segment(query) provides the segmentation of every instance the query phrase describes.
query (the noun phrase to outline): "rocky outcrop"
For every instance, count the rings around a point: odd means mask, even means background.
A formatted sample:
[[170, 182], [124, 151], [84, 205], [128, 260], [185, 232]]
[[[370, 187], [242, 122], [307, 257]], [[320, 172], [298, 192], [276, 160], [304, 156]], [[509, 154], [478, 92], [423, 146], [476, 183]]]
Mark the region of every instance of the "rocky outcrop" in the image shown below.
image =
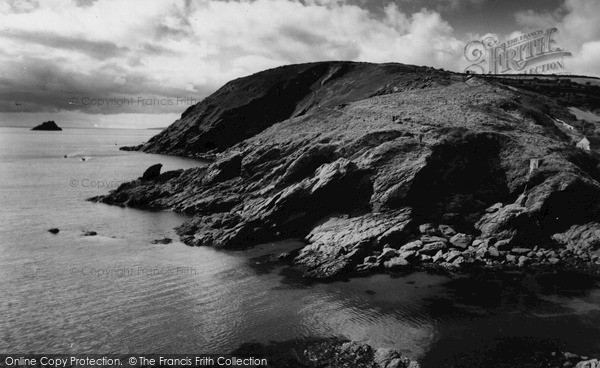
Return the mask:
[[41, 123], [43, 124], [38, 125], [31, 129], [31, 130], [38, 131], [62, 131], [62, 127], [61, 129], [54, 121], [48, 121], [46, 122]]
[[142, 180], [151, 180], [156, 178], [161, 175], [160, 174], [162, 166], [162, 164], [156, 164], [151, 166], [144, 172], [142, 176]]
[[306, 277], [327, 278], [353, 272], [396, 271], [425, 266], [460, 268], [474, 265], [512, 267], [559, 264], [570, 258], [591, 263], [597, 262], [598, 225], [600, 221], [600, 172], [598, 155], [573, 148], [578, 132], [564, 131], [555, 119], [571, 124], [575, 118], [568, 110], [547, 96], [504, 85], [502, 79], [471, 77], [397, 64], [333, 63], [300, 64], [274, 69], [231, 82], [204, 101], [186, 111], [181, 119], [142, 147], [144, 151], [193, 156], [214, 152], [218, 158], [208, 167], [167, 172], [121, 185], [108, 195], [93, 198], [104, 203], [183, 212], [192, 217], [177, 230], [183, 241], [190, 245], [230, 248], [243, 247], [284, 237], [303, 237], [308, 245], [288, 258]]
[[274, 342], [267, 345], [256, 343], [244, 343], [231, 354], [237, 357], [264, 357], [268, 362], [270, 367], [307, 368], [327, 367], [336, 368], [350, 367], [355, 368], [419, 368], [420, 364], [394, 349], [384, 348], [374, 348], [369, 345], [357, 342], [333, 338], [329, 339], [321, 339], [294, 341]]

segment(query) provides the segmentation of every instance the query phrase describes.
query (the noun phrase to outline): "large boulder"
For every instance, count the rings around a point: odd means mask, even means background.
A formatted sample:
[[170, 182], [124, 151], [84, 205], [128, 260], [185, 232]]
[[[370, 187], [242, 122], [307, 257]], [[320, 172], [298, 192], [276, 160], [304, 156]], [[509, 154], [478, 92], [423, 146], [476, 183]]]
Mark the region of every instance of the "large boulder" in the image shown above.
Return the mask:
[[294, 263], [307, 277], [316, 278], [330, 278], [341, 274], [352, 269], [363, 261], [365, 256], [376, 250], [381, 250], [384, 245], [384, 240], [390, 236], [390, 232], [394, 233], [396, 239], [408, 238], [412, 230], [411, 210], [407, 208], [389, 213], [371, 213], [364, 215], [350, 218], [338, 217], [333, 217], [313, 229], [305, 239], [311, 243], [303, 248], [295, 258]]

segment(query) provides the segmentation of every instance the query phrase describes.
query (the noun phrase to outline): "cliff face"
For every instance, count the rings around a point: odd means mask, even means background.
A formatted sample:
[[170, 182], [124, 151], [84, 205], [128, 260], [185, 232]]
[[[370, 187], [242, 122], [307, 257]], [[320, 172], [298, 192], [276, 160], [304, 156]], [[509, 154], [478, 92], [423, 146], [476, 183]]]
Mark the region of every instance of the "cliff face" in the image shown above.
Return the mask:
[[181, 119], [140, 148], [145, 151], [191, 156], [218, 150], [217, 160], [208, 167], [164, 173], [152, 179], [139, 179], [95, 200], [110, 204], [179, 211], [194, 216], [177, 230], [187, 244], [238, 248], [286, 236], [303, 236], [309, 245], [289, 258], [307, 277], [332, 277], [342, 273], [386, 268], [393, 269], [435, 262], [450, 267], [474, 263], [522, 266], [529, 264], [554, 264], [572, 256], [591, 263], [597, 262], [600, 237], [600, 172], [597, 154], [574, 147], [583, 134], [564, 125], [579, 126], [576, 117], [549, 95], [518, 88], [499, 79], [475, 77], [404, 65], [331, 62], [282, 67], [230, 82], [210, 97], [185, 112]]

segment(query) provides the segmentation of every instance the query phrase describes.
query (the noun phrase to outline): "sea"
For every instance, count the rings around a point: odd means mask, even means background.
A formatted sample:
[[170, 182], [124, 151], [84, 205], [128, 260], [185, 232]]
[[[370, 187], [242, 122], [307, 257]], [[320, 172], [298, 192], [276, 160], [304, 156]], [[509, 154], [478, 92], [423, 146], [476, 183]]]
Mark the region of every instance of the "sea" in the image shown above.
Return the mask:
[[[189, 247], [179, 241], [173, 229], [187, 219], [184, 215], [171, 212], [153, 212], [89, 202], [85, 199], [107, 193], [122, 183], [140, 177], [146, 168], [159, 162], [165, 171], [203, 166], [207, 162], [170, 156], [120, 151], [118, 147], [143, 143], [158, 131], [114, 129], [66, 129], [60, 132], [31, 131], [25, 128], [0, 128], [0, 352], [13, 354], [92, 353], [106, 354], [155, 353], [227, 353], [246, 343], [264, 343], [335, 337], [396, 349], [421, 362], [423, 367], [491, 366], [532, 356], [532, 351], [570, 351], [577, 354], [600, 357], [600, 284], [584, 276], [570, 273], [449, 276], [421, 272], [408, 275], [377, 275], [325, 283], [307, 283], [293, 278], [284, 266], [266, 267], [261, 261], [261, 256], [301, 247], [302, 239], [290, 239], [235, 252], [202, 247]], [[154, 239], [173, 238], [172, 244], [153, 244]], [[59, 228], [58, 234], [49, 233], [50, 228]], [[96, 236], [84, 236], [92, 230]]]

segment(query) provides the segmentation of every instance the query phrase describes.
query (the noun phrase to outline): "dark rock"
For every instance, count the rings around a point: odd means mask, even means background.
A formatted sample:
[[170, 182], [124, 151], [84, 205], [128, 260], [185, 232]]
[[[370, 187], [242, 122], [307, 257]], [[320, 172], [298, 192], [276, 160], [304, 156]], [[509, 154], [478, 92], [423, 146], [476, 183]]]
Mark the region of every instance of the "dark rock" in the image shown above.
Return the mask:
[[436, 229], [434, 225], [430, 223], [427, 223], [419, 225], [419, 230], [422, 234], [429, 235], [437, 235], [439, 234], [438, 229]]
[[151, 241], [151, 244], [168, 244], [172, 243], [172, 239], [170, 238], [161, 238], [163, 239], [158, 239]]
[[513, 247], [511, 239], [507, 239], [505, 240], [501, 240], [496, 242], [494, 245], [498, 250], [499, 251], [509, 251]]
[[47, 121], [31, 129], [31, 130], [38, 131], [62, 131], [62, 128], [58, 127], [58, 125], [53, 121]]
[[57, 228], [52, 228], [47, 231], [53, 234], [55, 234], [59, 233], [60, 230]]
[[85, 231], [83, 234], [83, 236], [96, 236], [97, 234], [97, 232], [93, 231]]
[[162, 164], [159, 163], [151, 166], [144, 172], [142, 176], [142, 180], [151, 180], [155, 179], [160, 176], [161, 172]]
[[232, 154], [222, 158], [210, 165], [202, 181], [202, 185], [208, 185], [232, 179], [240, 175], [242, 162], [242, 156], [240, 152], [235, 152]]

